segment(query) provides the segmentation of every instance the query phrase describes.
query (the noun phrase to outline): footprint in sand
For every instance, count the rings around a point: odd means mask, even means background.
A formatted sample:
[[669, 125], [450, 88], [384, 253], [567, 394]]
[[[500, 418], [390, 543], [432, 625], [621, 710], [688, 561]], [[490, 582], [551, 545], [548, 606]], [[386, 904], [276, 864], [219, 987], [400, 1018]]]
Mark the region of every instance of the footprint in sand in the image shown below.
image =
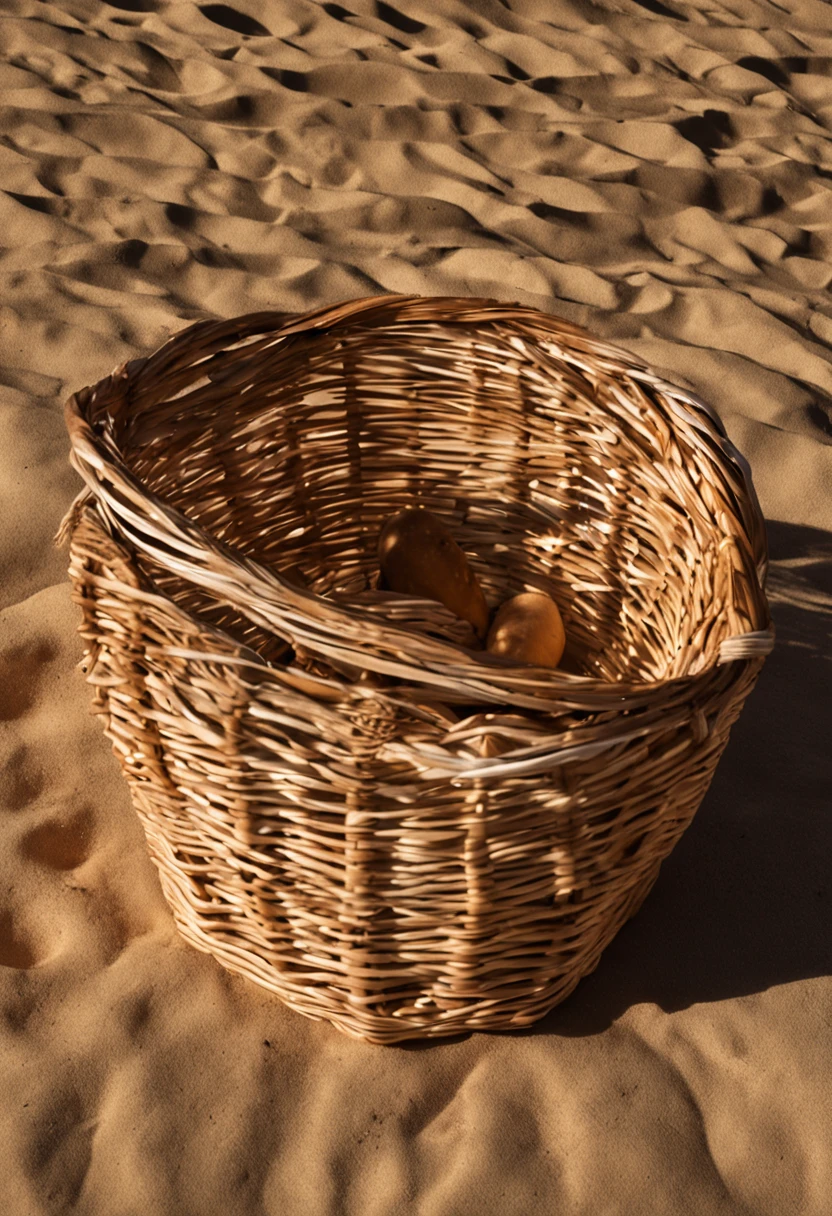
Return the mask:
[[58, 648], [50, 641], [43, 639], [11, 650], [0, 657], [0, 721], [9, 721], [23, 716], [35, 700], [40, 679], [48, 662], [56, 656]]
[[43, 772], [32, 764], [30, 755], [31, 749], [21, 744], [14, 749], [7, 759], [0, 759], [3, 777], [0, 787], [0, 811], [19, 811], [24, 809], [40, 795], [46, 783], [46, 778]]
[[18, 922], [16, 917], [8, 910], [0, 911], [0, 966], [23, 970], [31, 969], [47, 961], [49, 954]]
[[[89, 808], [83, 807], [73, 813], [53, 816], [26, 831], [19, 844], [19, 853], [25, 859], [59, 872], [74, 870], [87, 860], [92, 847], [94, 818]], [[54, 956], [61, 932], [54, 932], [55, 925], [31, 926], [29, 913], [34, 908], [32, 890], [23, 897], [22, 893], [16, 900], [22, 906], [0, 908], [0, 966], [20, 970], [28, 970], [42, 965]], [[23, 804], [29, 804], [26, 769], [24, 765], [17, 776], [18, 795], [24, 793]], [[11, 890], [8, 898], [14, 898]]]
[[78, 868], [90, 855], [93, 832], [93, 814], [86, 808], [74, 814], [52, 818], [33, 828], [24, 836], [20, 848], [25, 858], [56, 870], [65, 871]]

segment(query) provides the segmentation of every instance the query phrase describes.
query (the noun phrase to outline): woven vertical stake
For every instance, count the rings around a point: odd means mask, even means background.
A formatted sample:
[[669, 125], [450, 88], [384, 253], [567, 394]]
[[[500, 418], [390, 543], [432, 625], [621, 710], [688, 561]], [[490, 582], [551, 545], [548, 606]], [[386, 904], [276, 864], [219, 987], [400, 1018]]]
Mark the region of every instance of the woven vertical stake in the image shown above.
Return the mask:
[[395, 715], [380, 697], [374, 696], [373, 691], [379, 683], [364, 672], [356, 687], [357, 701], [353, 719], [353, 761], [350, 782], [344, 797], [344, 886], [341, 894], [338, 922], [348, 944], [344, 956], [349, 1004], [360, 1011], [373, 1003], [376, 987], [374, 976], [378, 951], [373, 942], [373, 921], [380, 910], [373, 894], [373, 866], [377, 853], [372, 812], [373, 792], [366, 786], [365, 770], [372, 765], [375, 753], [391, 732]]
[[[568, 994], [647, 893], [661, 864], [698, 807], [735, 720], [774, 641], [763, 584], [767, 565], [764, 525], [747, 466], [706, 404], [630, 355], [560, 319], [518, 305], [458, 298], [378, 297], [294, 317], [270, 312], [192, 326], [149, 357], [126, 365], [66, 403], [73, 463], [87, 485], [63, 526], [93, 684], [177, 921], [187, 939], [275, 993], [304, 1015], [327, 1018], [346, 1033], [380, 1043], [529, 1024]], [[387, 603], [377, 590], [377, 534], [386, 516], [415, 502], [444, 517], [481, 577], [492, 609], [521, 590], [547, 590], [561, 606], [568, 637], [567, 659], [558, 671], [513, 665], [486, 654], [429, 602]]]
[[227, 812], [232, 826], [233, 839], [238, 843], [236, 848], [229, 842], [228, 860], [231, 866], [231, 881], [238, 897], [241, 913], [253, 922], [255, 932], [262, 932], [264, 920], [262, 902], [257, 895], [257, 883], [253, 874], [244, 872], [242, 859], [257, 843], [253, 828], [256, 805], [244, 795], [246, 779], [245, 757], [247, 751], [243, 721], [249, 699], [237, 673], [235, 680], [229, 681], [229, 697], [223, 713], [224, 740], [223, 749], [229, 769], [234, 776], [233, 783], [228, 786]]
[[367, 971], [372, 965], [372, 951], [367, 940], [370, 927], [368, 923], [374, 912], [370, 888], [371, 834], [368, 830], [360, 796], [355, 790], [349, 790], [345, 798], [346, 809], [344, 825], [345, 846], [344, 851], [344, 887], [339, 920], [351, 943], [346, 955], [348, 998], [351, 1004], [361, 1010], [370, 998], [371, 985], [368, 981]]
[[492, 906], [493, 884], [490, 877], [490, 865], [487, 843], [487, 794], [482, 782], [475, 781], [472, 789], [465, 797], [462, 808], [461, 826], [464, 833], [462, 852], [465, 882], [464, 909], [456, 924], [449, 924], [447, 938], [450, 958], [448, 979], [434, 986], [436, 1006], [448, 1012], [465, 1008], [477, 986], [481, 951], [488, 938], [487, 917]]

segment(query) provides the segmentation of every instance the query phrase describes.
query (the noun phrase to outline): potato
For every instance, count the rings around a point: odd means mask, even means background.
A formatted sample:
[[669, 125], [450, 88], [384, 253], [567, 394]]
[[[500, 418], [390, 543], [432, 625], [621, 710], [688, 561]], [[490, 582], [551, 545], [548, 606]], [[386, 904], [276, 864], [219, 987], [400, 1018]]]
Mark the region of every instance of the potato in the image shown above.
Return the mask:
[[547, 594], [532, 592], [517, 595], [503, 603], [496, 615], [488, 635], [487, 650], [493, 654], [512, 659], [518, 663], [554, 668], [559, 665], [565, 646], [565, 633], [561, 615], [554, 601]]
[[383, 527], [379, 541], [378, 552], [383, 584], [387, 590], [438, 601], [459, 617], [472, 625], [479, 638], [483, 639], [487, 633], [489, 612], [484, 594], [465, 555], [442, 522], [424, 508], [409, 508], [390, 518]]

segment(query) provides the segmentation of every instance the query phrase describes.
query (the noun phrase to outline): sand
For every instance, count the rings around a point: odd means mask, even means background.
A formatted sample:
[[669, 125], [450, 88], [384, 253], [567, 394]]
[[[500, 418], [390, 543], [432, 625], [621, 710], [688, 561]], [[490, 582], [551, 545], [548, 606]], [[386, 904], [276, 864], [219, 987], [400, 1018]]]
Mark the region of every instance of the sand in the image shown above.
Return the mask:
[[[397, 8], [372, 1], [196, 4], [171, 0], [5, 0], [0, 13], [0, 878], [0, 1212], [18, 1216], [70, 1212], [101, 1216], [515, 1216], [712, 1216], [827, 1216], [832, 1209], [832, 846], [828, 691], [832, 674], [832, 151], [832, 7], [817, 0], [420, 0]], [[497, 295], [561, 314], [632, 350], [711, 401], [751, 463], [772, 541], [771, 597], [779, 637], [695, 822], [664, 867], [653, 894], [571, 999], [527, 1034], [474, 1036], [428, 1047], [371, 1048], [297, 1015], [179, 940], [124, 785], [75, 665], [82, 651], [55, 529], [76, 491], [61, 412], [65, 397], [195, 320], [269, 308], [300, 310], [376, 292]]]

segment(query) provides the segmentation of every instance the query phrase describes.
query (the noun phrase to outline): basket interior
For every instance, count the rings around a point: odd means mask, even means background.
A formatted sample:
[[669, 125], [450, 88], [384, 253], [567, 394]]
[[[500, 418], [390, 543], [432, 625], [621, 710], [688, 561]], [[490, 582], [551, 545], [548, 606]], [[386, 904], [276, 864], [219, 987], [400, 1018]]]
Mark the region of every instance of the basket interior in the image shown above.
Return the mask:
[[[115, 437], [126, 464], [149, 488], [217, 538], [274, 569], [297, 572], [318, 595], [363, 590], [375, 584], [378, 534], [387, 516], [416, 502], [441, 515], [469, 556], [492, 607], [523, 589], [549, 591], [560, 606], [567, 630], [566, 670], [606, 680], [649, 681], [696, 672], [715, 658], [721, 640], [753, 627], [735, 591], [737, 526], [720, 488], [718, 448], [675, 424], [665, 399], [628, 378], [602, 374], [557, 344], [519, 336], [516, 329], [426, 323], [371, 330], [357, 326], [241, 345], [193, 368], [193, 381], [175, 396], [141, 401]], [[276, 662], [281, 650], [276, 639], [166, 571], [148, 570], [155, 582], [180, 602]]]

